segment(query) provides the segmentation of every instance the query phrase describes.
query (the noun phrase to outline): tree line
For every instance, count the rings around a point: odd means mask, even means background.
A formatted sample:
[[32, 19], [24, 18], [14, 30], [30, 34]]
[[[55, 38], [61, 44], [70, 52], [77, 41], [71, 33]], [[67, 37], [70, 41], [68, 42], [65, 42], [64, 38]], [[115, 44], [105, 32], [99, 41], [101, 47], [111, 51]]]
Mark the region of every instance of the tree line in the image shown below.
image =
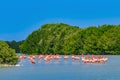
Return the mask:
[[22, 53], [31, 54], [83, 54], [81, 53], [88, 54], [120, 54], [120, 25], [106, 25], [96, 26], [92, 26], [85, 28], [81, 28], [77, 26], [71, 26], [67, 24], [61, 23], [57, 23], [59, 24], [47, 24], [43, 25], [37, 30], [32, 32], [23, 43], [20, 47], [20, 49]]

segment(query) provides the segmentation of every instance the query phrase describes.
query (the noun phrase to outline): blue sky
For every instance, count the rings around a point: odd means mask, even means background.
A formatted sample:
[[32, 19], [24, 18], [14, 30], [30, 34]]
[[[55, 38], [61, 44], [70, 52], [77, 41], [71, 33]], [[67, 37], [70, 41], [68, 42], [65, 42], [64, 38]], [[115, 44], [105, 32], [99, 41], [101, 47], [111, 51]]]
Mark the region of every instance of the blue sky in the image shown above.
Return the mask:
[[17, 41], [26, 39], [26, 38], [31, 32], [40, 28], [40, 26], [46, 23], [59, 23], [61, 22], [66, 23], [71, 25], [75, 25], [81, 27], [86, 27], [95, 25], [110, 24], [120, 24], [120, 0], [0, 0], [0, 40], [17, 40]]

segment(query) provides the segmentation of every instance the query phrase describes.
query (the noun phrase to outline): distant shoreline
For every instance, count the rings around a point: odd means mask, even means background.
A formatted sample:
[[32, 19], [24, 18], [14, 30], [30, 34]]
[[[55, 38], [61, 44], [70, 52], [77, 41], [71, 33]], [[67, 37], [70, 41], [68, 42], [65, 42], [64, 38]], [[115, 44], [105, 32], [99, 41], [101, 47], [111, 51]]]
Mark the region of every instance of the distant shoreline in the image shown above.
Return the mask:
[[13, 67], [17, 65], [13, 65], [5, 64], [0, 64], [0, 68], [3, 67]]

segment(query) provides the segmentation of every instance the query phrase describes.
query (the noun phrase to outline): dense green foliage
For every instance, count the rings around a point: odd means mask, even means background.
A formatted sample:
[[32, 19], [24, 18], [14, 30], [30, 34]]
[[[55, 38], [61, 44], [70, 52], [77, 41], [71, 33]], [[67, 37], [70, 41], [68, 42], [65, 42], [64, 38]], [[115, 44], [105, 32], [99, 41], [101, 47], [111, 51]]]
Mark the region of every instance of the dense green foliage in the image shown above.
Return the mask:
[[15, 49], [16, 54], [17, 53], [20, 53], [20, 48], [19, 47], [24, 41], [25, 40], [19, 41], [11, 40], [13, 41], [5, 41], [9, 46], [10, 48]]
[[17, 63], [18, 61], [18, 59], [14, 49], [9, 48], [8, 44], [2, 41], [0, 41], [0, 64], [11, 64], [12, 65]]
[[98, 54], [120, 54], [120, 25], [104, 25], [96, 27], [97, 26], [93, 26], [86, 28], [80, 28], [76, 26], [72, 26], [65, 24], [61, 23], [59, 24], [46, 24], [44, 25], [39, 29], [33, 32], [28, 37], [20, 47], [21, 51], [22, 52], [28, 54], [36, 54], [45, 53], [50, 54], [48, 53], [57, 54], [79, 54], [83, 53], [85, 54], [89, 53]]

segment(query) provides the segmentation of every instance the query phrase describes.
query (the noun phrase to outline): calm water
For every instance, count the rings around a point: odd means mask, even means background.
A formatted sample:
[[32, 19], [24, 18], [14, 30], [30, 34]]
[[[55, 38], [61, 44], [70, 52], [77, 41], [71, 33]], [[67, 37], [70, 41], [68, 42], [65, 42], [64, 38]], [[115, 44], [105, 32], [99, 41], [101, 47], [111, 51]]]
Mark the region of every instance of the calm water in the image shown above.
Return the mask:
[[8, 68], [0, 68], [0, 80], [120, 80], [120, 56], [108, 56], [109, 59], [108, 62], [100, 64], [96, 63], [92, 64], [84, 64], [80, 61], [72, 61], [70, 58], [68, 61], [64, 61], [62, 58], [61, 60], [56, 62], [52, 61], [50, 63], [42, 61], [35, 64], [31, 64], [28, 60], [23, 60], [20, 62], [21, 66]]

